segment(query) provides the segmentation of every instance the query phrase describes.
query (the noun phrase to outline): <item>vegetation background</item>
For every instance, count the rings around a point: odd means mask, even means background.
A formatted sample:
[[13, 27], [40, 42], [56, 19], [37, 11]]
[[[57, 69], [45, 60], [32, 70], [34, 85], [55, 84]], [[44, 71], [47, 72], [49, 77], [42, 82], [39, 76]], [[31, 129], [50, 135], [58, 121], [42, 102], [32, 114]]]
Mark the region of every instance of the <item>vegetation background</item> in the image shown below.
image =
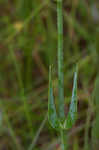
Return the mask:
[[[49, 65], [53, 63], [54, 68], [53, 73], [54, 95], [58, 95], [57, 82], [57, 30], [56, 1], [54, 0], [0, 0], [0, 150], [60, 150], [60, 139], [56, 138], [59, 137], [49, 124], [47, 119], [48, 103], [48, 81]], [[99, 144], [99, 4], [98, 0], [64, 0], [63, 3], [64, 27], [64, 77], [65, 99], [65, 113], [67, 114], [71, 96], [73, 75], [73, 69], [76, 62], [79, 64], [78, 83], [78, 119], [74, 127], [66, 133], [67, 150], [98, 150]], [[57, 105], [57, 98], [56, 103]]]

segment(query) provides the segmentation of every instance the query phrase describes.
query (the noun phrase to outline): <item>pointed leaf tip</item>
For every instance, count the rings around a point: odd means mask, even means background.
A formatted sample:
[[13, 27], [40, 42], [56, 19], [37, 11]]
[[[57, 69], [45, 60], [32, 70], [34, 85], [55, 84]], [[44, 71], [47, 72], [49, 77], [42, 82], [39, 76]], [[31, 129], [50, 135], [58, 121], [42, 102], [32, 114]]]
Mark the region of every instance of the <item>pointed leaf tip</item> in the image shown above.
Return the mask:
[[64, 123], [64, 125], [66, 129], [71, 128], [74, 124], [77, 118], [77, 77], [78, 69], [78, 65], [76, 65], [76, 70], [74, 74], [74, 79], [73, 86], [72, 95], [71, 102], [68, 115], [67, 118], [67, 119]]
[[51, 67], [50, 65], [49, 72], [49, 86], [48, 99], [48, 116], [49, 122], [53, 128], [58, 129], [59, 127], [59, 123], [58, 118], [56, 112], [56, 110], [54, 102], [53, 90], [52, 85], [52, 81], [51, 77], [52, 71], [51, 72]]

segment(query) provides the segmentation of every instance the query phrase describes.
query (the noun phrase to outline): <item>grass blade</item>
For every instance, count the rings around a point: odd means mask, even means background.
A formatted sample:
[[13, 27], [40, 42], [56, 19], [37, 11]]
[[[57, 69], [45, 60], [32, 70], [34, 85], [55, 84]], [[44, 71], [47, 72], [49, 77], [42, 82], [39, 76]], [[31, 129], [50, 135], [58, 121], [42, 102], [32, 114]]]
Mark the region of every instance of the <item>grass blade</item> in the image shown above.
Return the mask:
[[36, 144], [42, 130], [43, 129], [47, 119], [48, 114], [47, 114], [41, 124], [32, 142], [30, 145], [31, 146], [27, 149], [29, 150], [33, 150]]
[[64, 128], [66, 129], [71, 128], [74, 124], [77, 118], [77, 74], [78, 70], [77, 72], [78, 69], [76, 65], [76, 70], [74, 76], [74, 80], [72, 93], [72, 97], [69, 111], [67, 118], [67, 119], [64, 124], [63, 127]]
[[51, 73], [52, 75], [51, 71], [51, 67], [50, 65], [49, 78], [49, 87], [48, 100], [48, 116], [49, 122], [53, 128], [57, 129], [58, 127], [59, 129], [59, 122], [57, 117], [56, 110], [54, 102], [53, 91], [52, 84]]

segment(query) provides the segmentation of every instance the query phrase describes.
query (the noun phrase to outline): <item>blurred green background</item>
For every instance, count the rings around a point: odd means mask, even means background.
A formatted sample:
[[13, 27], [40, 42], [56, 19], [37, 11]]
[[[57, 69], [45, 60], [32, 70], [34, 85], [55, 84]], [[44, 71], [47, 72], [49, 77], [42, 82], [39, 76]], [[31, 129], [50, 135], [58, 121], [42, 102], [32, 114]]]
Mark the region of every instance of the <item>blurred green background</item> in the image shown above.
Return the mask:
[[[53, 74], [54, 94], [56, 98], [58, 93], [57, 88], [57, 28], [56, 1], [54, 0], [0, 0], [0, 150], [60, 150], [60, 140], [56, 132], [50, 126], [47, 119], [48, 87], [48, 82], [49, 64], [53, 65]], [[71, 96], [73, 75], [75, 63], [78, 62], [79, 66], [78, 83], [78, 119], [75, 126], [67, 133], [66, 142], [68, 146], [67, 150], [98, 150], [99, 144], [99, 4], [98, 0], [63, 0], [64, 30], [64, 72], [65, 106], [65, 113], [67, 114]], [[57, 105], [57, 98], [56, 103]]]

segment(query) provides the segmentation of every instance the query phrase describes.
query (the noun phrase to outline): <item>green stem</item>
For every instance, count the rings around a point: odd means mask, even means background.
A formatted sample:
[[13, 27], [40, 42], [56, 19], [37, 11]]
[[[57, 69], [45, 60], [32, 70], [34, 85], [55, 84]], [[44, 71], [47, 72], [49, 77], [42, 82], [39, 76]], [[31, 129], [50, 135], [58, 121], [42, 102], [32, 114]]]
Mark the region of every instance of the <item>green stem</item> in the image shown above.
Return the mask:
[[[64, 112], [64, 86], [63, 81], [64, 83], [63, 68], [63, 21], [62, 6], [62, 0], [57, 0], [57, 20], [58, 36], [58, 81], [59, 99], [58, 103], [59, 101], [58, 106], [59, 104], [58, 108], [60, 121], [64, 122], [63, 121], [65, 117]], [[64, 135], [64, 131], [62, 130], [60, 130], [61, 140], [61, 146], [62, 150], [65, 150], [65, 146]]]
[[64, 92], [63, 81], [64, 83], [63, 77], [64, 79], [63, 74], [63, 22], [62, 7], [62, 0], [57, 0], [57, 21], [58, 35], [58, 81], [59, 95], [59, 110], [58, 108], [59, 112], [59, 116], [61, 121], [64, 120], [65, 116], [64, 115]]
[[65, 146], [64, 139], [64, 131], [62, 130], [60, 131], [61, 139], [61, 149], [64, 150], [65, 150]]
[[61, 129], [60, 131], [61, 143], [61, 150], [68, 150], [68, 140], [67, 131], [65, 131]]

